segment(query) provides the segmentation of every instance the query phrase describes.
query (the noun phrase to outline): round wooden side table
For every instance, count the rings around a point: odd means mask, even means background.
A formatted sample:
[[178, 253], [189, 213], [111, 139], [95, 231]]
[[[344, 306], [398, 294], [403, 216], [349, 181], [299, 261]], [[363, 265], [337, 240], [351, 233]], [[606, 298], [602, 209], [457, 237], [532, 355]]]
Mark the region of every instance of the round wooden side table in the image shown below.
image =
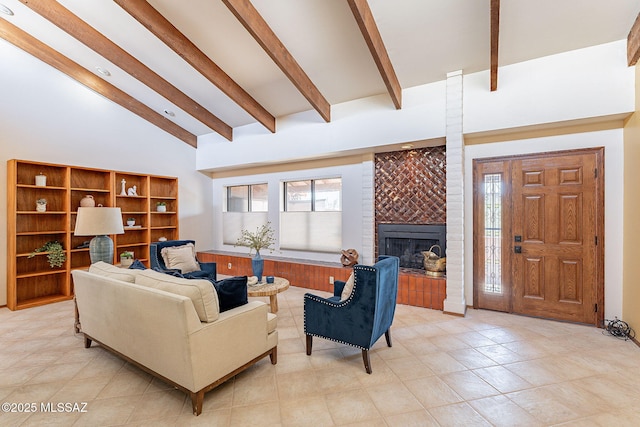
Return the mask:
[[289, 288], [289, 282], [287, 279], [280, 277], [274, 277], [274, 283], [262, 283], [254, 285], [248, 285], [247, 288], [249, 297], [256, 297], [269, 296], [271, 312], [276, 313], [278, 309], [277, 293], [283, 292]]

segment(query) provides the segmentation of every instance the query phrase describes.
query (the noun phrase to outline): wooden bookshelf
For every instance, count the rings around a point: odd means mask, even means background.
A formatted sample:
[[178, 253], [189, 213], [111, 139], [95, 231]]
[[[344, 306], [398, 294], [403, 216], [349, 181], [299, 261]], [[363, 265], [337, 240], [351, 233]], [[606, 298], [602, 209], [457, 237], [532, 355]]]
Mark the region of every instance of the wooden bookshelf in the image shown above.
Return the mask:
[[[118, 261], [120, 252], [133, 251], [136, 258], [148, 265], [150, 242], [165, 237], [170, 240], [179, 238], [178, 203], [178, 182], [176, 178], [19, 160], [14, 159], [7, 162], [8, 179], [7, 246], [7, 305], [12, 310], [21, 309], [73, 298], [73, 286], [70, 272], [75, 269], [88, 268], [90, 264], [89, 249], [83, 245], [90, 237], [73, 235], [78, 208], [82, 199], [89, 194], [93, 197], [97, 206], [121, 207], [124, 225], [129, 217], [137, 220], [134, 227], [125, 226], [125, 234], [111, 236], [114, 241], [114, 264]], [[64, 248], [66, 260], [62, 267], [50, 267], [46, 253], [39, 253], [32, 257], [28, 257], [35, 249], [52, 240], [60, 242]], [[127, 190], [135, 184], [138, 195], [121, 195], [123, 178]], [[46, 212], [36, 212], [36, 199], [47, 199]], [[36, 186], [35, 175], [46, 175], [46, 186]], [[156, 212], [156, 204], [160, 201], [166, 202], [166, 212]]]

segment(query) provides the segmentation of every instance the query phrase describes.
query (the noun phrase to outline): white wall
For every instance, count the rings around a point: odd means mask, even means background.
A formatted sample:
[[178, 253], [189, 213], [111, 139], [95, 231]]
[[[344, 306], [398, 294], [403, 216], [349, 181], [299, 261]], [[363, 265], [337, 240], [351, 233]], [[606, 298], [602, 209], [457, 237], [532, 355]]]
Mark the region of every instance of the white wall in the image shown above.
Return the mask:
[[464, 77], [464, 133], [467, 134], [535, 125], [628, 113], [634, 110], [634, 92], [635, 76], [633, 67], [628, 67], [626, 61], [626, 40], [615, 42], [498, 68], [498, 90], [494, 92], [489, 91], [489, 71], [471, 74]]
[[[287, 181], [336, 177], [342, 177], [342, 249], [354, 248], [360, 253], [360, 262], [371, 263], [373, 259], [373, 246], [363, 244], [363, 218], [366, 214], [363, 198], [367, 198], [367, 193], [363, 194], [362, 188], [372, 186], [371, 163], [369, 156], [353, 156], [349, 158], [325, 162], [321, 165], [290, 164], [280, 166], [276, 169], [238, 177], [213, 178], [213, 216], [214, 234], [213, 249], [242, 253], [249, 252], [247, 248], [224, 244], [222, 238], [225, 186], [267, 183], [269, 194], [268, 198], [269, 208], [268, 217], [278, 239], [280, 227], [279, 215], [283, 199], [283, 182]], [[277, 241], [274, 252], [260, 251], [263, 256], [278, 256], [336, 263], [340, 261], [341, 253], [327, 253], [285, 250], [280, 250]]]
[[343, 156], [409, 141], [427, 140], [444, 137], [445, 133], [445, 81], [403, 90], [403, 108], [397, 111], [386, 94], [332, 106], [332, 119], [330, 123], [322, 122], [314, 111], [297, 114], [277, 120], [277, 132], [273, 134], [261, 129], [259, 125], [251, 125], [234, 129], [234, 141], [230, 143], [218, 135], [209, 135], [199, 138], [197, 165], [199, 170], [257, 165], [268, 163], [330, 157], [338, 155]]
[[[6, 161], [13, 158], [54, 163], [179, 177], [180, 237], [195, 239], [199, 249], [210, 249], [213, 239], [211, 216], [211, 179], [195, 170], [196, 150], [85, 87], [40, 61], [0, 39], [0, 142], [0, 206], [6, 206]], [[0, 229], [0, 248], [5, 248], [0, 258], [0, 305], [6, 304], [6, 226]], [[0, 223], [6, 224], [6, 208], [0, 210]]]
[[465, 179], [465, 290], [467, 304], [473, 304], [473, 186], [472, 161], [476, 159], [491, 157], [596, 147], [604, 147], [605, 217], [605, 314], [605, 318], [611, 319], [622, 314], [622, 304], [623, 194], [623, 129], [602, 131], [526, 139], [507, 142], [466, 146]]

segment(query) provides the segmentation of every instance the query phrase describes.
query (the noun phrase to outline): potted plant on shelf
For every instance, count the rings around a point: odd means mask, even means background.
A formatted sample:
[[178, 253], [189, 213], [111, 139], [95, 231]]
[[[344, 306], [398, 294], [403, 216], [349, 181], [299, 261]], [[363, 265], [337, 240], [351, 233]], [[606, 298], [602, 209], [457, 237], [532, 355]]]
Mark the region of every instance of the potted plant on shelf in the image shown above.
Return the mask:
[[47, 252], [47, 258], [51, 268], [58, 267], [62, 267], [66, 259], [66, 255], [63, 248], [61, 243], [57, 241], [49, 241], [39, 248], [35, 249], [27, 258], [32, 258], [38, 253]]
[[125, 251], [120, 254], [120, 263], [122, 267], [128, 267], [132, 264], [134, 260], [134, 256], [133, 252], [129, 251]]
[[47, 200], [44, 198], [38, 198], [36, 202], [36, 211], [39, 212], [46, 212]]
[[166, 212], [166, 202], [162, 201], [156, 203], [156, 208], [158, 212]]
[[261, 249], [269, 249], [272, 253], [273, 249], [270, 247], [275, 241], [274, 231], [271, 227], [271, 223], [269, 222], [257, 228], [255, 232], [251, 232], [245, 229], [241, 230], [241, 235], [234, 246], [244, 246], [250, 248], [250, 253], [255, 249], [255, 254], [252, 260], [252, 265], [253, 273], [257, 278], [260, 283], [262, 280], [262, 276], [264, 265], [264, 261], [261, 257], [260, 252]]
[[127, 225], [130, 226], [134, 226], [135, 224], [135, 218], [131, 217], [127, 218]]

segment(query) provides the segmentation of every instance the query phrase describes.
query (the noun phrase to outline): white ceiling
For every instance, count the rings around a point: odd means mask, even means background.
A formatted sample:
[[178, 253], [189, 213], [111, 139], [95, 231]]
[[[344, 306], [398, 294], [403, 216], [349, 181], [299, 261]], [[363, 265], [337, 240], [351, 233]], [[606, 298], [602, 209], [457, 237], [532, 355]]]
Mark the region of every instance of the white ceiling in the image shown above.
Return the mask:
[[[459, 70], [469, 73], [488, 69], [490, 65], [490, 0], [368, 0], [369, 4], [402, 89], [445, 79], [447, 72]], [[254, 6], [331, 105], [386, 92], [385, 86], [346, 0], [251, 0]], [[499, 62], [501, 66], [571, 50], [624, 39], [640, 11], [639, 0], [501, 0]], [[308, 110], [313, 108], [220, 0], [149, 0], [148, 2], [275, 117]], [[256, 121], [112, 0], [58, 0], [61, 4], [231, 126], [237, 127]], [[17, 0], [0, 0], [15, 15], [11, 16], [0, 13], [0, 17], [21, 28], [94, 73], [97, 66], [109, 69], [108, 81], [160, 113], [169, 108], [177, 114], [171, 119], [195, 135], [208, 134], [212, 130], [61, 30]]]

